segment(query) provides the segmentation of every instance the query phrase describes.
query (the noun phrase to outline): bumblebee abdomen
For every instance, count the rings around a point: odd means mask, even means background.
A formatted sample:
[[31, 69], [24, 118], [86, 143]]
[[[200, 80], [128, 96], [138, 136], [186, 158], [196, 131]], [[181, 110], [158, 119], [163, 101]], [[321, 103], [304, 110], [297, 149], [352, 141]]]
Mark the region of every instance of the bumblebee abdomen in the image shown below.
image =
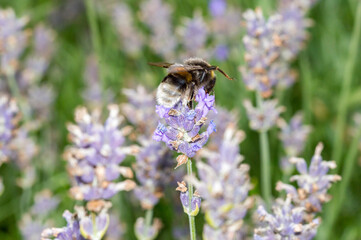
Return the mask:
[[173, 107], [180, 99], [182, 95], [181, 91], [179, 86], [171, 84], [166, 82], [162, 82], [159, 86], [157, 90], [156, 98], [158, 104], [163, 106], [169, 108]]

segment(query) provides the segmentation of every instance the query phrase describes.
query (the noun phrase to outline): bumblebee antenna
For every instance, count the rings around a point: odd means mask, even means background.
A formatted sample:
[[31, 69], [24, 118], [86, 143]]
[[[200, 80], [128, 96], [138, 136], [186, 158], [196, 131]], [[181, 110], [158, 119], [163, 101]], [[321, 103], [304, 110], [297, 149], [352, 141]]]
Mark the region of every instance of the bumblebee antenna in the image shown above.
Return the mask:
[[229, 76], [221, 69], [217, 66], [212, 66], [208, 69], [210, 70], [214, 70], [218, 71], [223, 74], [226, 78], [230, 80], [234, 80], [235, 79]]

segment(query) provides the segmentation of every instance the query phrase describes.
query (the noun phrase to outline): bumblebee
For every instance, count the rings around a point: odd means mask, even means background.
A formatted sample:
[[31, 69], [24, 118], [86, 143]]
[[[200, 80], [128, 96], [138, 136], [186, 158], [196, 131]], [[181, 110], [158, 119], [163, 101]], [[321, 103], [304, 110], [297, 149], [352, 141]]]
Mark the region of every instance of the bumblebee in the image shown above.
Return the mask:
[[162, 81], [158, 87], [156, 95], [156, 99], [158, 104], [168, 108], [172, 107], [181, 100], [183, 105], [187, 105], [191, 107], [194, 99], [199, 89], [203, 87], [206, 93], [210, 93], [213, 89], [216, 81], [216, 77], [214, 71], [218, 71], [231, 81], [233, 79], [217, 66], [213, 66], [204, 60], [199, 58], [189, 58], [184, 61], [183, 64], [175, 63], [149, 63], [149, 65], [167, 68], [168, 72], [167, 76]]

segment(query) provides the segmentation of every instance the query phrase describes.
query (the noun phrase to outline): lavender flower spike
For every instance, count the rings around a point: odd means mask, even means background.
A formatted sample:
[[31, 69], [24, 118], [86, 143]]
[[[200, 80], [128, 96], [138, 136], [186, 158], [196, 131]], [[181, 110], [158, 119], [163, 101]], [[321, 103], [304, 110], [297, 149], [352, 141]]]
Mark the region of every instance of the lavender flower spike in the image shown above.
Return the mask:
[[28, 34], [23, 28], [28, 22], [27, 18], [17, 18], [15, 14], [14, 10], [9, 8], [10, 9], [0, 9], [0, 42], [1, 46], [0, 51], [0, 72], [5, 73], [5, 75], [14, 74], [17, 69], [18, 71], [19, 63], [19, 59], [21, 55], [25, 49], [28, 38]]
[[199, 154], [207, 159], [207, 163], [197, 162], [197, 166], [199, 175], [199, 180], [190, 177], [190, 181], [194, 183], [203, 199], [203, 203], [202, 208], [205, 212], [205, 218], [207, 223], [204, 230], [204, 240], [218, 239], [213, 235], [218, 233], [224, 237], [219, 239], [238, 239], [243, 223], [243, 219], [247, 211], [251, 206], [253, 201], [247, 194], [251, 188], [250, 179], [248, 173], [250, 167], [246, 164], [240, 164], [243, 158], [239, 153], [239, 144], [244, 138], [244, 133], [236, 129], [235, 124], [229, 124], [224, 133], [223, 139], [219, 151], [212, 151], [204, 148]]
[[278, 120], [278, 125], [281, 130], [279, 137], [282, 142], [287, 156], [293, 157], [298, 156], [302, 153], [307, 138], [311, 130], [311, 126], [303, 125], [303, 117], [302, 113], [298, 113], [294, 116], [293, 116], [288, 124], [282, 119]]
[[296, 207], [291, 204], [291, 198], [289, 195], [285, 201], [279, 199], [275, 206], [273, 206], [273, 214], [267, 213], [263, 206], [259, 206], [257, 212], [259, 216], [260, 222], [265, 224], [261, 227], [255, 229], [254, 234], [254, 240], [287, 239], [298, 240], [309, 240], [313, 238], [316, 234], [319, 223], [319, 219], [316, 219], [309, 223], [303, 223], [303, 212], [306, 210], [302, 207]]
[[108, 105], [109, 115], [104, 124], [100, 120], [100, 113], [95, 111], [90, 115], [86, 109], [82, 107], [77, 109], [75, 113], [77, 124], [69, 124], [68, 129], [70, 133], [70, 138], [73, 144], [64, 154], [65, 158], [68, 162], [68, 168], [69, 174], [73, 177], [74, 185], [71, 190], [73, 197], [78, 200], [84, 200], [89, 201], [103, 199], [109, 199], [118, 192], [124, 190], [129, 191], [135, 187], [134, 181], [128, 179], [121, 182], [115, 183], [114, 181], [121, 175], [128, 178], [132, 178], [133, 174], [130, 168], [118, 165], [124, 160], [126, 154], [134, 154], [138, 148], [123, 146], [125, 140], [124, 136], [130, 129], [126, 127], [120, 130], [120, 125], [123, 119], [119, 114], [119, 107], [116, 105]]
[[290, 178], [291, 181], [297, 181], [298, 189], [290, 185], [279, 182], [277, 185], [277, 191], [284, 190], [292, 197], [292, 201], [298, 206], [304, 207], [308, 213], [309, 217], [313, 218], [314, 214], [322, 210], [322, 204], [329, 201], [331, 198], [327, 193], [328, 190], [334, 182], [340, 181], [341, 177], [338, 175], [331, 175], [327, 174], [330, 169], [336, 168], [336, 165], [334, 161], [323, 161], [321, 155], [323, 144], [319, 143], [316, 148], [315, 153], [311, 160], [310, 166], [308, 168], [305, 160], [301, 158], [291, 158], [290, 162], [296, 165], [299, 175], [295, 175]]
[[10, 99], [8, 96], [0, 94], [0, 166], [4, 162], [8, 160], [12, 153], [10, 145], [12, 140], [15, 138], [15, 134], [17, 126], [17, 123], [19, 119], [19, 110], [15, 100]]
[[277, 100], [267, 100], [263, 102], [259, 109], [253, 107], [250, 101], [248, 100], [247, 100], [243, 102], [246, 109], [248, 117], [250, 121], [250, 128], [254, 130], [261, 131], [266, 131], [273, 127], [278, 119], [280, 114], [284, 111], [284, 107], [280, 106], [277, 106], [278, 102]]
[[214, 122], [212, 120], [209, 124], [207, 130], [199, 134], [201, 128], [207, 120], [206, 116], [210, 110], [215, 111], [214, 106], [214, 96], [208, 95], [203, 88], [198, 91], [196, 98], [198, 103], [195, 109], [191, 109], [187, 106], [183, 106], [181, 102], [177, 103], [172, 109], [166, 108], [162, 106], [157, 106], [156, 111], [160, 117], [164, 120], [166, 124], [160, 123], [154, 133], [153, 139], [157, 141], [164, 141], [170, 149], [182, 153], [190, 158], [194, 156], [198, 150], [200, 150], [206, 143], [211, 133], [216, 131]]

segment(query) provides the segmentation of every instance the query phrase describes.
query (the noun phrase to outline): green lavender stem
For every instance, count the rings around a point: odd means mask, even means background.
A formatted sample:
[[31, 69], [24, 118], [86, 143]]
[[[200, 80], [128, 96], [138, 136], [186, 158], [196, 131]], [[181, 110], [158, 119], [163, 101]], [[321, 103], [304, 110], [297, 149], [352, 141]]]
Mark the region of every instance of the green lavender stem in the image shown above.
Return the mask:
[[[195, 217], [188, 214], [189, 221], [190, 237], [191, 240], [196, 240], [196, 232], [195, 221]], [[193, 187], [192, 183], [188, 183], [188, 196], [189, 194], [188, 210], [189, 214], [192, 210], [191, 207], [191, 203], [193, 196]], [[187, 172], [188, 176], [192, 176], [192, 163], [191, 159], [188, 159], [187, 166]]]
[[104, 101], [105, 96], [106, 82], [104, 69], [103, 62], [103, 56], [102, 52], [100, 34], [99, 29], [97, 23], [97, 18], [94, 5], [94, 0], [86, 0], [85, 3], [86, 3], [86, 7], [87, 17], [91, 32], [91, 37], [93, 48], [97, 56], [98, 63], [99, 69], [99, 73], [101, 81], [102, 87], [102, 97]]
[[149, 231], [150, 227], [151, 228], [153, 216], [153, 207], [152, 209], [148, 209], [146, 212], [145, 218], [146, 230], [147, 231]]
[[[262, 195], [264, 199], [266, 204], [266, 207], [269, 211], [271, 204], [271, 186], [270, 165], [270, 159], [269, 144], [267, 132], [262, 130], [259, 132], [259, 136], [261, 148], [261, 184], [262, 182], [261, 189]], [[257, 106], [260, 107], [263, 103], [262, 97], [261, 97], [259, 93], [257, 93]]]
[[356, 134], [352, 141], [352, 142], [346, 157], [342, 174], [342, 180], [333, 195], [334, 198], [327, 209], [326, 214], [325, 220], [324, 227], [320, 232], [320, 239], [329, 239], [329, 237], [332, 232], [333, 226], [336, 219], [338, 215], [343, 202], [346, 196], [346, 191], [348, 187], [356, 162], [358, 151], [359, 142], [361, 135], [361, 123]]
[[352, 74], [353, 74], [356, 62], [358, 50], [358, 46], [360, 45], [361, 27], [361, 1], [359, 1], [355, 20], [353, 32], [350, 43], [349, 48], [348, 58], [346, 63], [345, 68], [339, 103], [337, 121], [336, 132], [334, 140], [334, 150], [332, 155], [336, 162], [340, 168], [340, 161], [342, 153], [343, 145], [343, 135], [346, 122], [347, 107], [348, 99], [349, 94], [350, 96], [352, 78]]

